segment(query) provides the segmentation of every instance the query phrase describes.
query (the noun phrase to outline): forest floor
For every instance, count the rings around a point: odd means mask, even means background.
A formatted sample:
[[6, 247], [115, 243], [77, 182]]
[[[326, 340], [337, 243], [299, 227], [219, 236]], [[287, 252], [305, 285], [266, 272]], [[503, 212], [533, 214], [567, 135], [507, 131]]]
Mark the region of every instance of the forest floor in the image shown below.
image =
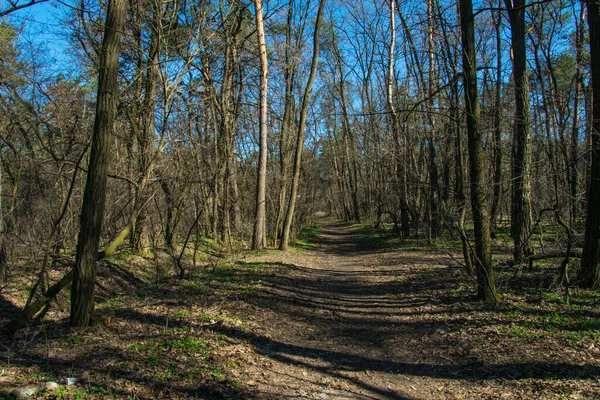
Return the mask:
[[[355, 226], [325, 220], [306, 246], [287, 252], [245, 252], [233, 259], [199, 270], [188, 280], [162, 279], [165, 271], [141, 258], [127, 257], [102, 264], [99, 280], [99, 308], [114, 310], [115, 322], [78, 331], [68, 329], [68, 298], [59, 298], [41, 319], [10, 339], [3, 337], [0, 352], [0, 386], [6, 388], [54, 380], [62, 386], [42, 396], [53, 398], [94, 398], [169, 399], [173, 398], [238, 399], [572, 399], [600, 398], [600, 294], [578, 291], [567, 305], [552, 287], [556, 269], [541, 265], [530, 270], [500, 269], [498, 281], [503, 297], [501, 306], [490, 307], [473, 300], [474, 283], [458, 265], [460, 251], [418, 247], [387, 248]], [[2, 325], [22, 307], [24, 282], [16, 281], [2, 289], [1, 320]], [[74, 386], [64, 386], [66, 377], [78, 378]], [[146, 280], [139, 278], [141, 270], [146, 272]]]

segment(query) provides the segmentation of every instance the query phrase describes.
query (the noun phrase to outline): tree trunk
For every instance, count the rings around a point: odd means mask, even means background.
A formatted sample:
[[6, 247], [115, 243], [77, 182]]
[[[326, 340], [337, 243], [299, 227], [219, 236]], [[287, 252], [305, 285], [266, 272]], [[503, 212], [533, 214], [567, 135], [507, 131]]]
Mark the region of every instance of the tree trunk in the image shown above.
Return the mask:
[[70, 324], [74, 327], [82, 327], [88, 325], [93, 314], [94, 308], [94, 293], [99, 242], [102, 229], [106, 191], [106, 183], [111, 144], [111, 139], [115, 116], [118, 87], [118, 73], [121, 35], [125, 19], [126, 1], [122, 0], [110, 0], [108, 8], [100, 61], [96, 113], [92, 141], [91, 152], [81, 214], [81, 223], [77, 247], [71, 298], [71, 307]]
[[266, 247], [266, 181], [267, 159], [267, 130], [268, 106], [267, 102], [268, 86], [268, 68], [263, 16], [262, 0], [254, 0], [255, 9], [255, 13], [260, 59], [260, 87], [259, 110], [259, 123], [260, 141], [259, 160], [256, 191], [257, 189], [255, 220], [252, 245], [252, 250], [258, 250]]
[[588, 208], [585, 230], [585, 238], [579, 279], [581, 287], [590, 288], [597, 288], [600, 284], [600, 6], [597, 1], [589, 1], [587, 5], [590, 42], [592, 102], [592, 155], [589, 187], [587, 192]]
[[[289, 172], [291, 168], [291, 132], [294, 130], [296, 109], [293, 87], [296, 67], [295, 58], [295, 54], [300, 50], [297, 48], [292, 49], [292, 26], [294, 13], [293, 12], [294, 8], [293, 4], [294, 0], [290, 0], [288, 5], [284, 55], [285, 61], [284, 77], [285, 81], [285, 87], [284, 110], [280, 133], [279, 148], [280, 166], [281, 180], [279, 190], [277, 215], [276, 217], [273, 240], [275, 246], [279, 241], [285, 216], [285, 212], [286, 198], [289, 185]], [[291, 53], [293, 49], [295, 53]]]
[[529, 101], [530, 97], [527, 66], [525, 36], [525, 0], [505, 0], [511, 28], [511, 41], [513, 56], [513, 77], [515, 85], [515, 121], [513, 137], [512, 183], [513, 181], [511, 220], [511, 232], [514, 242], [514, 247], [513, 251], [514, 259], [517, 264], [533, 252], [529, 242], [532, 222], [531, 207], [530, 165], [531, 129], [531, 122]]
[[474, 261], [477, 278], [477, 295], [479, 299], [491, 303], [497, 303], [499, 299], [496, 289], [491, 254], [490, 224], [485, 191], [484, 164], [484, 158], [481, 133], [479, 129], [480, 109], [478, 94], [475, 43], [474, 18], [471, 0], [464, 0], [459, 2], [459, 7], [462, 42], [463, 60], [463, 68], [469, 156], [471, 199], [475, 238], [476, 243]]
[[386, 78], [387, 96], [387, 106], [390, 112], [390, 116], [392, 129], [394, 152], [394, 169], [400, 205], [402, 239], [408, 238], [410, 231], [408, 214], [408, 202], [406, 196], [406, 181], [405, 166], [402, 160], [402, 149], [400, 135], [400, 121], [394, 100], [393, 92], [395, 75], [394, 74], [394, 55], [396, 38], [395, 33], [395, 0], [390, 0], [390, 18], [391, 40], [388, 52], [388, 73]]
[[439, 176], [438, 167], [436, 162], [437, 156], [436, 139], [436, 123], [434, 114], [435, 106], [435, 81], [436, 77], [435, 62], [435, 57], [436, 45], [434, 39], [434, 0], [427, 0], [428, 37], [429, 69], [428, 86], [427, 90], [428, 100], [428, 106], [429, 136], [428, 140], [429, 162], [429, 199], [431, 210], [430, 214], [429, 241], [431, 243], [433, 239], [438, 238], [441, 233], [442, 228], [439, 186]]
[[580, 2], [581, 11], [576, 26], [575, 39], [576, 65], [573, 114], [573, 121], [571, 137], [570, 156], [570, 193], [571, 205], [570, 209], [571, 213], [570, 226], [575, 229], [577, 220], [579, 208], [579, 172], [578, 168], [579, 160], [579, 133], [580, 129], [579, 124], [580, 123], [579, 112], [581, 94], [583, 87], [583, 68], [584, 32], [585, 9]]
[[299, 183], [301, 167], [301, 160], [304, 144], [304, 132], [305, 128], [309, 102], [318, 66], [319, 50], [319, 36], [323, 11], [326, 0], [319, 0], [319, 7], [315, 24], [313, 42], [313, 51], [310, 72], [308, 81], [304, 91], [300, 113], [300, 123], [298, 129], [296, 148], [294, 158], [294, 168], [292, 184], [290, 190], [289, 203], [283, 229], [280, 246], [280, 250], [284, 251], [288, 249], [290, 232], [293, 219], [296, 199]]
[[[141, 112], [142, 129], [138, 131], [138, 175], [141, 179], [146, 175], [151, 163], [153, 156], [154, 148], [156, 108], [157, 88], [157, 84], [159, 77], [159, 67], [160, 45], [161, 38], [160, 31], [161, 17], [160, 5], [156, 4], [153, 12], [150, 36], [150, 45], [147, 63], [145, 72], [144, 93], [144, 97]], [[134, 252], [139, 253], [143, 251], [148, 245], [147, 235], [143, 232], [146, 222], [146, 211], [147, 195], [142, 192], [134, 194], [140, 200], [134, 203], [134, 209], [131, 211], [136, 214], [134, 228], [131, 233], [130, 238], [130, 244]], [[142, 190], [139, 186], [135, 189], [136, 193]]]
[[[8, 280], [8, 271], [6, 249], [6, 239], [2, 206], [2, 163], [0, 162], [0, 285], [5, 284]], [[0, 160], [1, 162], [1, 153], [0, 155]]]
[[[493, 179], [493, 194], [490, 214], [491, 228], [491, 232], [495, 234], [497, 227], [497, 217], [500, 201], [502, 174], [502, 103], [501, 99], [502, 79], [502, 50], [501, 23], [502, 19], [499, 11], [495, 21], [496, 45], [496, 73], [495, 94], [494, 117], [493, 154], [493, 166], [494, 170]], [[501, 0], [499, 2], [501, 7]]]

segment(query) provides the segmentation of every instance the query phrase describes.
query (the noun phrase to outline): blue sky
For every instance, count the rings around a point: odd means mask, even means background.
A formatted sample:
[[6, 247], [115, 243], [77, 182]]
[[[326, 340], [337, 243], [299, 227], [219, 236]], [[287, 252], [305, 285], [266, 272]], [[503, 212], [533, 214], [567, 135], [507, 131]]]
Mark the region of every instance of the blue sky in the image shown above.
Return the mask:
[[9, 21], [23, 31], [20, 35], [22, 51], [30, 50], [33, 54], [51, 62], [54, 68], [63, 69], [68, 67], [69, 56], [65, 53], [68, 46], [68, 40], [66, 35], [68, 32], [68, 28], [62, 20], [67, 8], [67, 3], [59, 3], [51, 0], [47, 2], [34, 5], [30, 7], [14, 12], [7, 17]]

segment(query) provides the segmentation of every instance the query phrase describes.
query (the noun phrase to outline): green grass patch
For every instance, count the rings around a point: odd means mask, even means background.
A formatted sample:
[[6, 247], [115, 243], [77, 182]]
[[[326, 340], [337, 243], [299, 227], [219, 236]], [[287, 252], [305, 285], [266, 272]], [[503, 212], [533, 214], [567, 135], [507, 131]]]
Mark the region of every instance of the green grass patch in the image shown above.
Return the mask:
[[375, 249], [380, 249], [398, 247], [400, 244], [400, 239], [396, 233], [392, 230], [386, 229], [379, 229], [369, 225], [359, 224], [355, 224], [351, 227], [356, 230], [360, 237], [361, 242], [365, 247]]
[[498, 328], [498, 332], [499, 332], [508, 336], [511, 337], [521, 338], [529, 340], [536, 340], [541, 338], [544, 336], [543, 333], [531, 328], [525, 327], [518, 325], [503, 325]]
[[[258, 289], [262, 284], [281, 272], [285, 265], [274, 262], [267, 262], [238, 260], [234, 262], [230, 261], [224, 261], [214, 268], [204, 268], [196, 270], [194, 276], [194, 280], [186, 281], [179, 281], [178, 286], [178, 290], [184, 295], [188, 297], [192, 296], [217, 296], [234, 294], [238, 296], [253, 296], [258, 293]], [[146, 291], [141, 291], [136, 293], [139, 298], [143, 298], [153, 295]]]
[[268, 278], [278, 273], [282, 268], [281, 264], [276, 263], [249, 261], [236, 261], [238, 262], [223, 264], [214, 270], [210, 269], [199, 270], [200, 278], [209, 288], [209, 290], [221, 289], [232, 290], [251, 290]]
[[210, 288], [206, 285], [198, 281], [185, 281], [187, 282], [182, 282], [180, 286], [179, 287], [187, 294], [200, 294], [205, 293], [210, 291]]
[[183, 338], [166, 338], [164, 337], [152, 338], [145, 342], [141, 343], [137, 343], [129, 346], [128, 351], [136, 353], [144, 353], [153, 356], [158, 356], [164, 353], [168, 355], [174, 352], [177, 353], [183, 353], [189, 355], [207, 357], [209, 353], [208, 341], [188, 336]]
[[565, 304], [560, 296], [553, 292], [545, 292], [542, 296], [542, 301], [539, 306], [525, 306], [521, 304], [514, 304], [500, 312], [505, 317], [513, 322], [509, 324], [498, 327], [499, 332], [506, 334], [512, 337], [520, 337], [530, 339], [534, 339], [538, 337], [553, 337], [570, 345], [576, 345], [584, 341], [600, 343], [600, 317], [597, 306], [600, 294], [580, 291], [578, 295], [574, 295], [570, 304]]
[[208, 313], [206, 314], [202, 314], [195, 317], [195, 318], [198, 322], [211, 323], [216, 322], [214, 321], [225, 319], [227, 315], [223, 314], [217, 314], [219, 315], [213, 314]]
[[304, 228], [300, 233], [296, 239], [293, 246], [295, 249], [306, 250], [313, 250], [317, 248], [317, 244], [320, 234], [321, 229], [321, 225], [316, 223], [311, 225]]
[[[130, 371], [142, 371], [158, 381], [167, 382], [188, 382], [192, 385], [200, 380], [207, 380], [221, 384], [234, 384], [225, 372], [232, 369], [233, 365], [221, 357], [219, 351], [226, 341], [222, 335], [213, 333], [204, 337], [192, 336], [180, 330], [167, 330], [160, 336], [151, 338], [142, 342], [132, 344], [126, 350], [133, 354], [132, 359], [137, 360], [135, 365], [125, 362], [115, 366], [114, 370], [117, 374]], [[206, 314], [197, 318], [205, 320], [213, 320], [219, 316]]]

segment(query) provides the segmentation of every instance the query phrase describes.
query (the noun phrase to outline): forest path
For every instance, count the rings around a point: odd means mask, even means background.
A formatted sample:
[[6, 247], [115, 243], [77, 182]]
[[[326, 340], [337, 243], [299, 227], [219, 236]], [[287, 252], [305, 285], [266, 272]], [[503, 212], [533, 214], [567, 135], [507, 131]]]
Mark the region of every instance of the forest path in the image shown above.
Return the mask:
[[[269, 280], [251, 304], [257, 307], [247, 313], [253, 319], [252, 330], [243, 334], [262, 358], [246, 370], [249, 385], [254, 386], [258, 398], [407, 399], [446, 398], [446, 389], [457, 377], [454, 361], [448, 357], [448, 349], [435, 344], [436, 333], [444, 326], [444, 321], [431, 321], [428, 315], [441, 302], [435, 290], [419, 283], [419, 277], [446, 268], [451, 261], [448, 255], [435, 251], [381, 251], [375, 248], [349, 225], [330, 221], [323, 221], [317, 250], [258, 257], [257, 261], [286, 264], [290, 271]], [[452, 390], [452, 398], [461, 391]]]
[[[541, 291], [557, 277], [554, 266], [516, 273], [511, 268], [498, 273], [504, 303], [494, 308], [473, 300], [474, 283], [456, 263], [460, 250], [404, 246], [394, 249], [378, 249], [378, 241], [363, 236], [350, 225], [324, 220], [317, 247], [306, 250], [242, 252], [212, 268], [198, 268], [196, 277], [149, 283], [136, 277], [148, 261], [138, 256], [103, 264], [98, 278], [102, 280], [100, 295], [106, 296], [104, 307], [115, 311], [114, 324], [81, 330], [69, 329], [67, 294], [63, 293], [39, 324], [33, 324], [9, 342], [0, 333], [0, 398], [4, 388], [47, 380], [64, 381], [64, 377], [77, 377], [80, 383], [69, 390], [73, 399], [80, 389], [89, 394], [86, 398], [275, 400], [280, 399], [558, 399], [600, 399], [600, 298], [596, 292], [572, 297], [572, 306]], [[1, 311], [18, 311], [26, 299], [23, 281], [18, 281], [4, 293]], [[10, 316], [0, 312], [0, 322]]]

